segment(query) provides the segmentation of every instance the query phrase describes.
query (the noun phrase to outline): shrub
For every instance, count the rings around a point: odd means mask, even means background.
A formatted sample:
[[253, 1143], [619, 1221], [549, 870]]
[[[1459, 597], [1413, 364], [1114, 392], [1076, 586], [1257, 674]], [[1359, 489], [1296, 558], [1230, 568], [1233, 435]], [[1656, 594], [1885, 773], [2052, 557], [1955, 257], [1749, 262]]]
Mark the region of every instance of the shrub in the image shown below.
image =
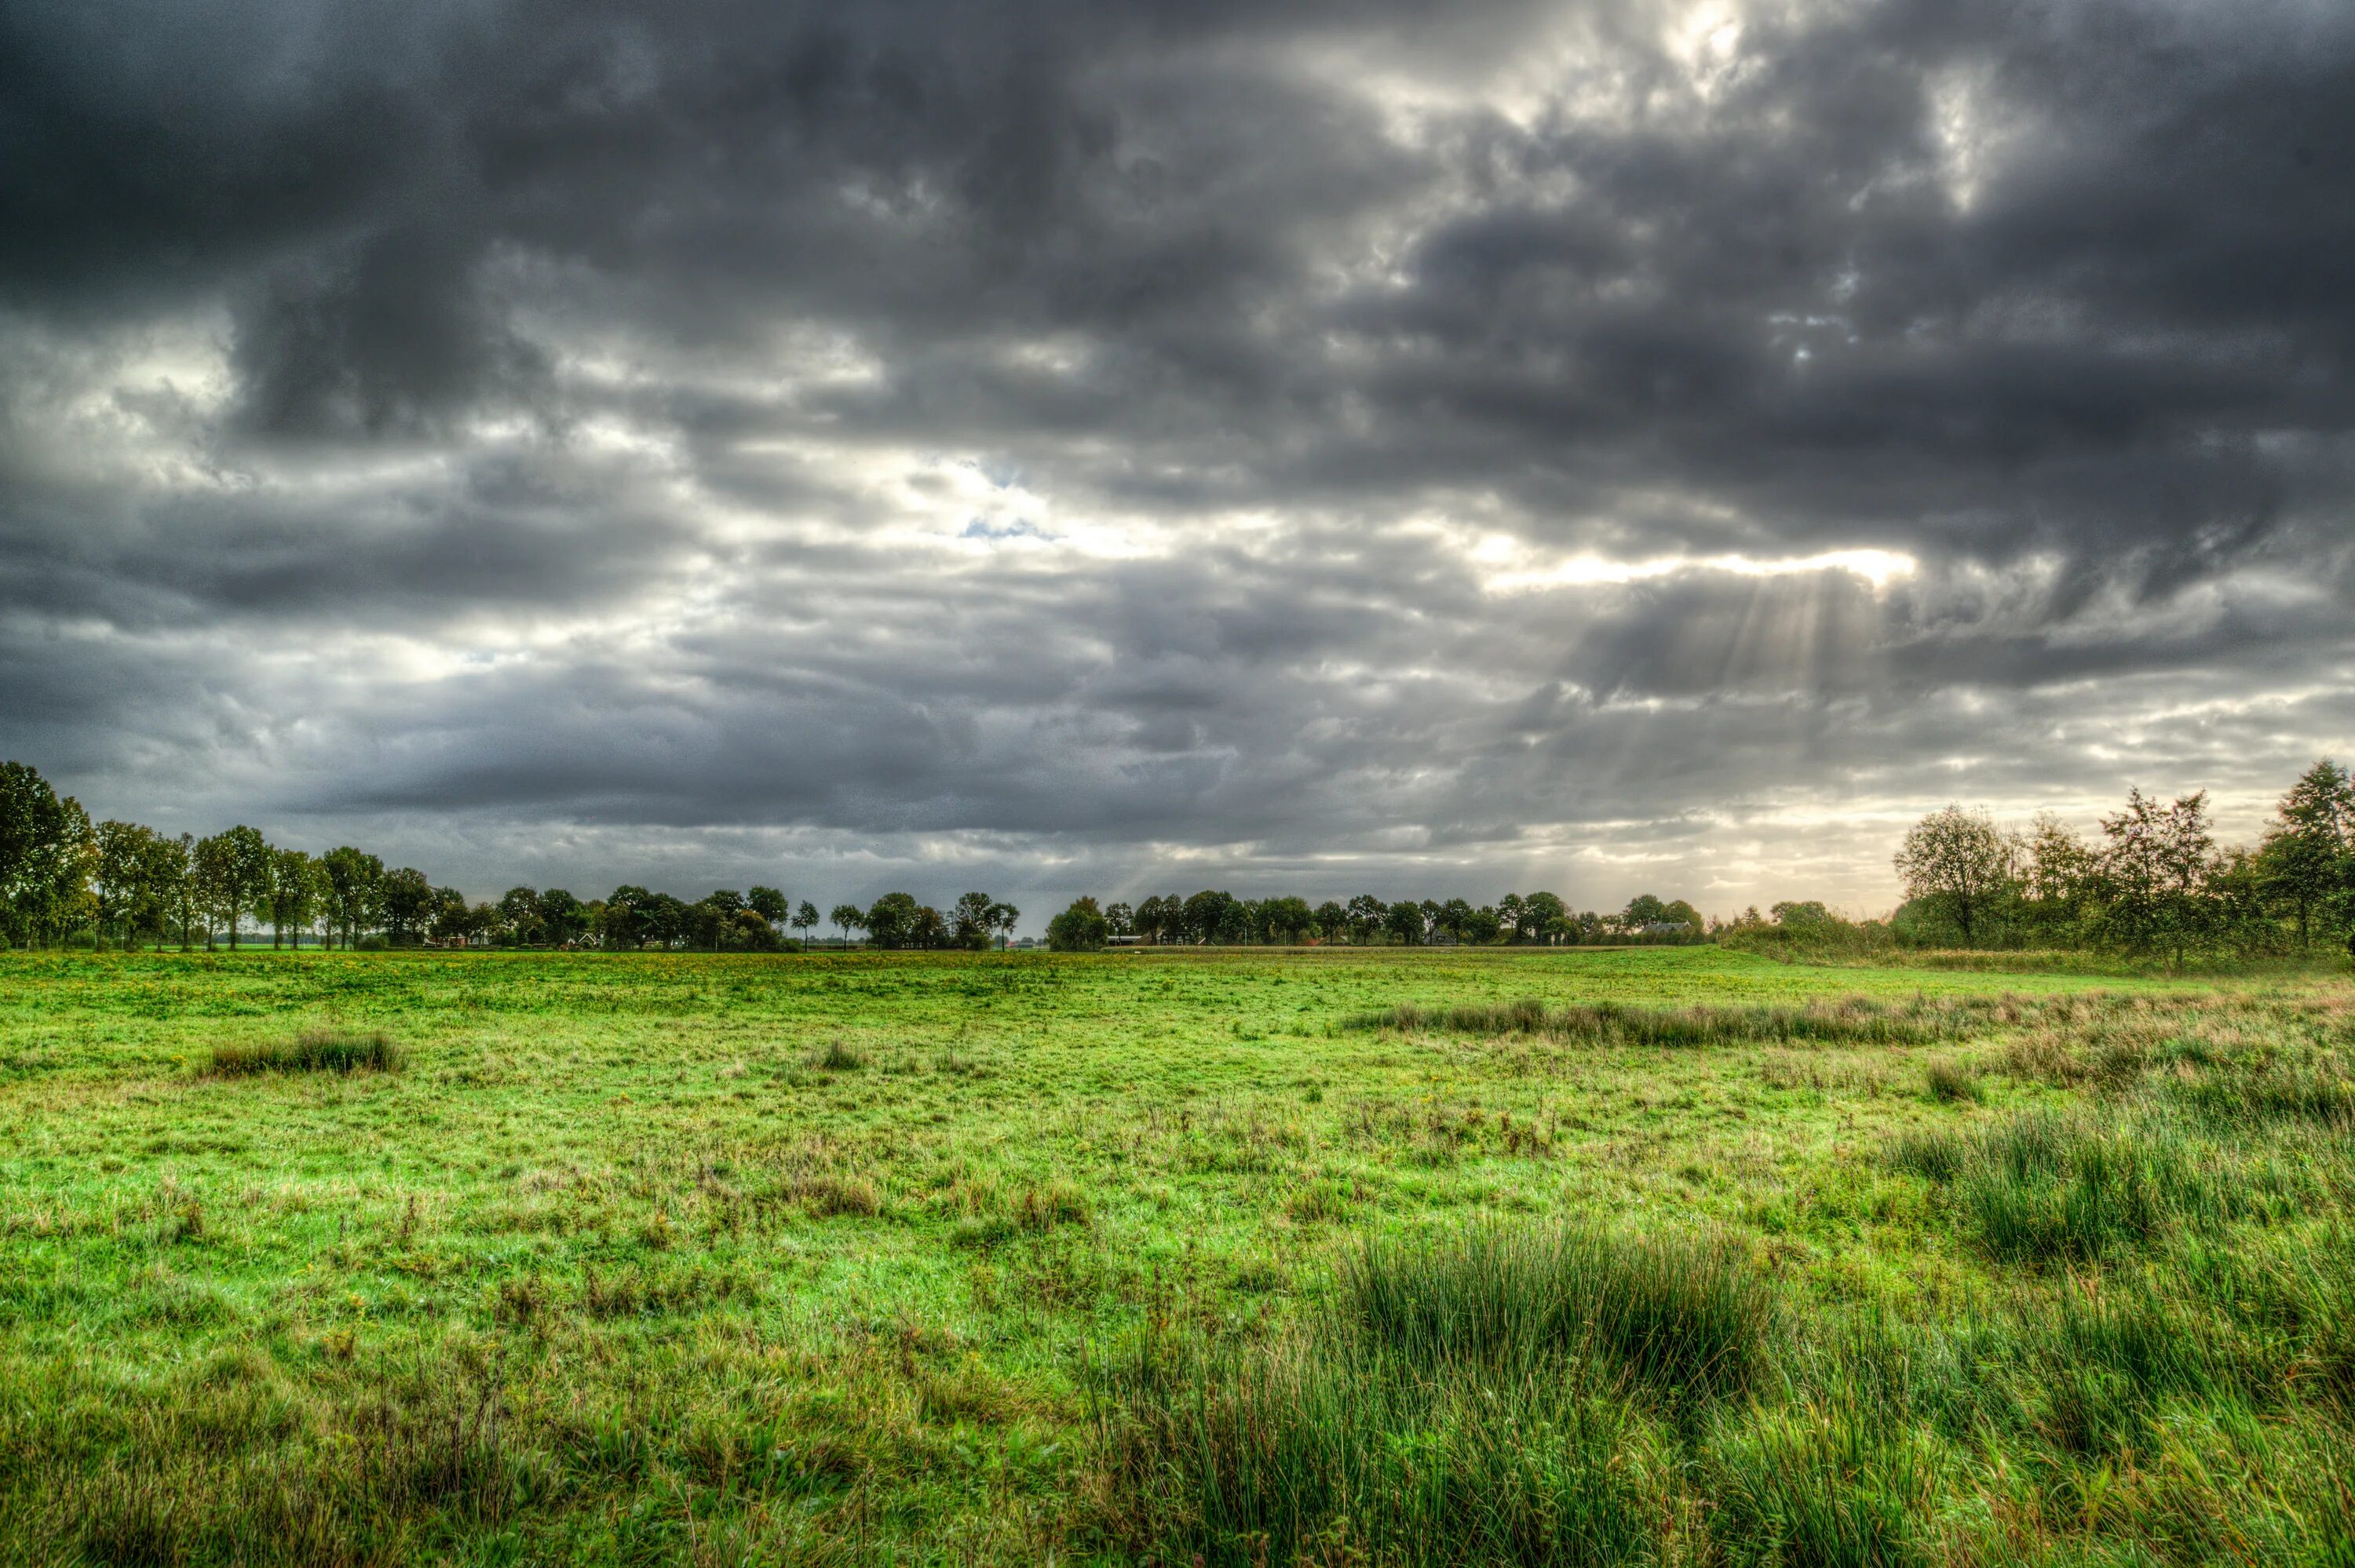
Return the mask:
[[406, 1052], [385, 1033], [348, 1033], [329, 1030], [310, 1030], [285, 1041], [216, 1045], [211, 1051], [210, 1066], [214, 1075], [229, 1076], [268, 1073], [327, 1072], [345, 1074], [362, 1071], [398, 1072], [406, 1066]]
[[361, 937], [353, 944], [355, 950], [362, 952], [380, 952], [388, 950], [389, 945], [387, 938], [379, 934], [370, 934]]
[[98, 950], [101, 946], [97, 932], [85, 927], [69, 933], [62, 939], [60, 946], [67, 950], [86, 952]]

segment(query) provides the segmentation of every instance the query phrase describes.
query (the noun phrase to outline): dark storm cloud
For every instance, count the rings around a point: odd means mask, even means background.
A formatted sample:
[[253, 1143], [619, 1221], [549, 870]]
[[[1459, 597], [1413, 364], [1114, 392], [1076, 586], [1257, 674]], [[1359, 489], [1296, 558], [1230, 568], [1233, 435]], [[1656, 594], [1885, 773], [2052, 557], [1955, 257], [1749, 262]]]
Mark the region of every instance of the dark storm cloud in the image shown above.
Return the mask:
[[243, 815], [389, 835], [490, 879], [513, 860], [618, 876], [641, 861], [719, 874], [762, 854], [884, 878], [938, 856], [1041, 886], [1120, 884], [1172, 859], [1234, 879], [1551, 878], [1609, 897], [1640, 874], [1749, 897], [1802, 845], [1863, 866], [1838, 888], [1878, 897], [1881, 822], [1948, 796], [2077, 809], [2133, 781], [2249, 797], [2350, 737], [2355, 198], [2355, 13], [2336, 5], [21, 5], [0, 20], [0, 738], [112, 812]]

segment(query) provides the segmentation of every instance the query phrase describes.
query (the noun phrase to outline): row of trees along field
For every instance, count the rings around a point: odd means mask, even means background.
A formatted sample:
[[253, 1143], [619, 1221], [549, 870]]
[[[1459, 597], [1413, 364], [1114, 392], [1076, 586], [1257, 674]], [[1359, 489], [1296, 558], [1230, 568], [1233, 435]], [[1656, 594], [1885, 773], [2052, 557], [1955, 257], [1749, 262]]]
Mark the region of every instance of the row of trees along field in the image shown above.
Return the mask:
[[1151, 896], [1134, 906], [1081, 898], [1049, 926], [1050, 946], [1063, 948], [1103, 946], [1117, 938], [1154, 945], [1224, 945], [1325, 943], [1360, 945], [1487, 944], [1566, 944], [1633, 941], [1674, 942], [1701, 940], [1707, 928], [1692, 905], [1644, 894], [1616, 914], [1573, 913], [1558, 895], [1548, 892], [1508, 895], [1492, 906], [1474, 906], [1464, 899], [1384, 902], [1369, 894], [1313, 906], [1297, 895], [1243, 900], [1223, 891], [1206, 890], [1188, 896]]
[[1987, 814], [1950, 806], [1923, 818], [1908, 832], [1894, 861], [1908, 899], [1887, 922], [1842, 920], [1819, 904], [1777, 905], [1771, 920], [1753, 910], [1713, 934], [1736, 945], [1832, 949], [1890, 947], [1991, 948], [2097, 948], [2165, 959], [2178, 967], [2193, 956], [2256, 957], [2343, 944], [2355, 957], [2355, 785], [2345, 769], [2327, 758], [2307, 770], [2280, 800], [2256, 847], [2217, 845], [2204, 791], [2162, 801], [2135, 789], [2118, 812], [2100, 818], [2100, 836], [2088, 839], [2050, 815], [2023, 831], [2000, 828]]
[[[258, 830], [240, 825], [213, 836], [169, 835], [127, 821], [92, 822], [78, 800], [58, 795], [33, 768], [0, 762], [0, 939], [13, 945], [239, 945], [247, 932], [267, 929], [273, 947], [308, 939], [328, 946], [406, 946], [422, 943], [771, 950], [790, 945], [789, 930], [805, 936], [822, 922], [814, 903], [792, 904], [774, 887], [716, 891], [694, 902], [626, 884], [602, 899], [581, 900], [567, 890], [515, 887], [495, 902], [474, 902], [412, 867], [388, 868], [378, 856], [347, 845], [318, 854], [271, 844]], [[886, 947], [981, 947], [1010, 938], [1019, 911], [982, 893], [966, 894], [945, 914], [896, 892], [864, 908], [837, 905], [829, 921], [847, 938], [854, 930]]]
[[[1149, 944], [1554, 945], [1716, 940], [1753, 948], [1836, 952], [1889, 948], [2099, 948], [2182, 961], [2197, 953], [2263, 954], [2342, 941], [2355, 953], [2355, 784], [2327, 758], [2291, 787], [2255, 849], [2216, 846], [2203, 791], [2163, 803], [2137, 790], [2091, 841], [2051, 816], [2018, 832], [1955, 805], [1929, 814], [1908, 832], [1895, 860], [1908, 899], [1888, 921], [1849, 921], [1814, 901], [1707, 923], [1689, 902], [1641, 895], [1615, 914], [1574, 913], [1553, 893], [1514, 894], [1478, 908], [1465, 901], [1245, 899], [1215, 890], [1103, 906], [1082, 897], [1049, 922], [1050, 946], [1082, 950], [1120, 940]], [[274, 846], [246, 825], [200, 840], [114, 820], [95, 824], [73, 798], [58, 796], [31, 767], [0, 762], [0, 938], [16, 944], [205, 943], [266, 927], [274, 945], [304, 938], [348, 945], [442, 943], [767, 950], [821, 927], [817, 907], [769, 887], [717, 891], [692, 903], [630, 884], [587, 902], [562, 889], [512, 888], [496, 902], [470, 903], [459, 893], [349, 845], [318, 854]], [[975, 891], [943, 911], [897, 891], [864, 908], [840, 903], [823, 920], [840, 938], [886, 948], [979, 948], [1010, 940], [1019, 910]]]

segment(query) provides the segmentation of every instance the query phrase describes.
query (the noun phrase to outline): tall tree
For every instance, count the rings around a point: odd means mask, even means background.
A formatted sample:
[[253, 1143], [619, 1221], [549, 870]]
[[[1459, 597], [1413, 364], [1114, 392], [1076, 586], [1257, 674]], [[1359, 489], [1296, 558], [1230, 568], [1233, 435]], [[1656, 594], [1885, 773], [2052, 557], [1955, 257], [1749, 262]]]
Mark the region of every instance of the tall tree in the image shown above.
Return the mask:
[[501, 921], [509, 940], [518, 945], [530, 945], [541, 939], [546, 930], [547, 922], [541, 912], [541, 894], [527, 885], [517, 885], [503, 895], [498, 906]]
[[1427, 917], [1422, 906], [1411, 901], [1401, 900], [1386, 907], [1383, 923], [1387, 930], [1395, 940], [1403, 945], [1418, 945], [1424, 941], [1428, 927]]
[[378, 885], [378, 909], [387, 935], [397, 946], [415, 941], [422, 933], [437, 906], [433, 888], [422, 871], [404, 866], [384, 873]]
[[2065, 944], [2076, 940], [2098, 902], [2100, 890], [2100, 856], [2097, 850], [2056, 816], [2040, 813], [2029, 836], [2024, 856], [2021, 911], [2025, 924], [2044, 941]]
[[152, 917], [155, 895], [149, 879], [155, 860], [153, 847], [156, 836], [152, 830], [135, 823], [112, 820], [98, 824], [94, 832], [91, 886], [95, 914], [101, 934], [111, 929], [126, 944], [144, 911]]
[[273, 948], [279, 947], [287, 930], [294, 931], [298, 948], [301, 932], [309, 927], [322, 900], [323, 871], [311, 855], [302, 850], [280, 849], [272, 853], [266, 904], [273, 929]]
[[954, 937], [961, 945], [981, 948], [987, 946], [991, 929], [990, 914], [994, 902], [986, 893], [968, 892], [959, 897], [950, 913]]
[[1893, 863], [1910, 898], [1926, 901], [1954, 924], [1966, 948], [1978, 945], [1998, 904], [2013, 895], [2015, 881], [2013, 845], [1987, 815], [1952, 804], [1922, 819], [1907, 833]]
[[813, 902], [805, 899], [799, 905], [792, 918], [791, 924], [797, 932], [804, 933], [805, 941], [807, 932], [822, 922], [816, 907]]
[[148, 875], [156, 891], [162, 916], [179, 927], [181, 951], [186, 952], [191, 948], [193, 928], [201, 906], [196, 865], [196, 840], [192, 834], [185, 832], [170, 839], [159, 834], [150, 846], [151, 861]]
[[754, 885], [746, 895], [746, 906], [773, 927], [786, 924], [793, 913], [784, 894], [773, 887]]
[[14, 762], [0, 763], [0, 929], [12, 928], [19, 938], [46, 940], [79, 925], [87, 915], [87, 883], [98, 849], [89, 816], [74, 797], [59, 797], [32, 767]]
[[256, 829], [242, 825], [197, 842], [193, 859], [202, 903], [210, 922], [226, 928], [232, 951], [239, 948], [242, 923], [248, 915], [266, 909], [273, 853]]
[[2355, 780], [2333, 760], [2324, 758], [2302, 775], [2277, 806], [2275, 820], [2263, 837], [2256, 871], [2262, 887], [2294, 918], [2299, 948], [2308, 948], [2317, 916], [2328, 914], [2347, 881], [2350, 853], [2355, 849]]
[[988, 925], [998, 933], [1001, 950], [1010, 945], [1013, 932], [1019, 919], [1019, 909], [1007, 902], [992, 903], [988, 914]]
[[2125, 811], [2101, 821], [2106, 842], [2102, 858], [2105, 930], [2111, 940], [2130, 952], [2168, 952], [2173, 967], [2180, 970], [2187, 952], [2206, 939], [2211, 923], [2205, 884], [2213, 861], [2213, 841], [2207, 821], [2205, 790], [2163, 804], [2134, 789]]
[[1109, 925], [1093, 897], [1082, 895], [1050, 920], [1047, 930], [1049, 948], [1058, 951], [1087, 951], [1103, 948], [1110, 935]]
[[841, 932], [841, 943], [847, 947], [850, 932], [855, 929], [864, 929], [864, 912], [854, 905], [844, 903], [834, 906], [828, 918]]
[[577, 941], [588, 931], [591, 922], [590, 911], [577, 897], [565, 889], [550, 888], [538, 895], [538, 912], [545, 939], [553, 946], [560, 946]]
[[1568, 921], [1569, 912], [1561, 899], [1552, 893], [1541, 891], [1528, 895], [1523, 901], [1519, 919], [1519, 928], [1525, 939], [1551, 941], [1561, 936], [1561, 925]]
[[326, 885], [325, 900], [330, 924], [340, 931], [346, 948], [356, 943], [363, 932], [373, 928], [382, 916], [381, 895], [386, 874], [380, 859], [347, 844], [330, 851], [320, 861]]
[[922, 906], [910, 895], [903, 892], [891, 892], [878, 899], [866, 913], [861, 922], [873, 946], [889, 948], [908, 945], [918, 937]]

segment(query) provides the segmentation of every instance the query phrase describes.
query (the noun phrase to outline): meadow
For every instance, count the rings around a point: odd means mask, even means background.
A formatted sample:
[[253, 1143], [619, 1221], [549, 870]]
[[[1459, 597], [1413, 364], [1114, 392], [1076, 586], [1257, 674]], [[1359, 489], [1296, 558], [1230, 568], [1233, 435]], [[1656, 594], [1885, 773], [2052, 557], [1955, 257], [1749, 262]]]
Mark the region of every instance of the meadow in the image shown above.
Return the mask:
[[11, 954], [0, 957], [0, 1561], [140, 1563], [2077, 1563], [2355, 1562], [2355, 989], [2341, 971], [2186, 978], [1974, 966], [1817, 968], [1692, 948], [1148, 950], [1094, 955]]

